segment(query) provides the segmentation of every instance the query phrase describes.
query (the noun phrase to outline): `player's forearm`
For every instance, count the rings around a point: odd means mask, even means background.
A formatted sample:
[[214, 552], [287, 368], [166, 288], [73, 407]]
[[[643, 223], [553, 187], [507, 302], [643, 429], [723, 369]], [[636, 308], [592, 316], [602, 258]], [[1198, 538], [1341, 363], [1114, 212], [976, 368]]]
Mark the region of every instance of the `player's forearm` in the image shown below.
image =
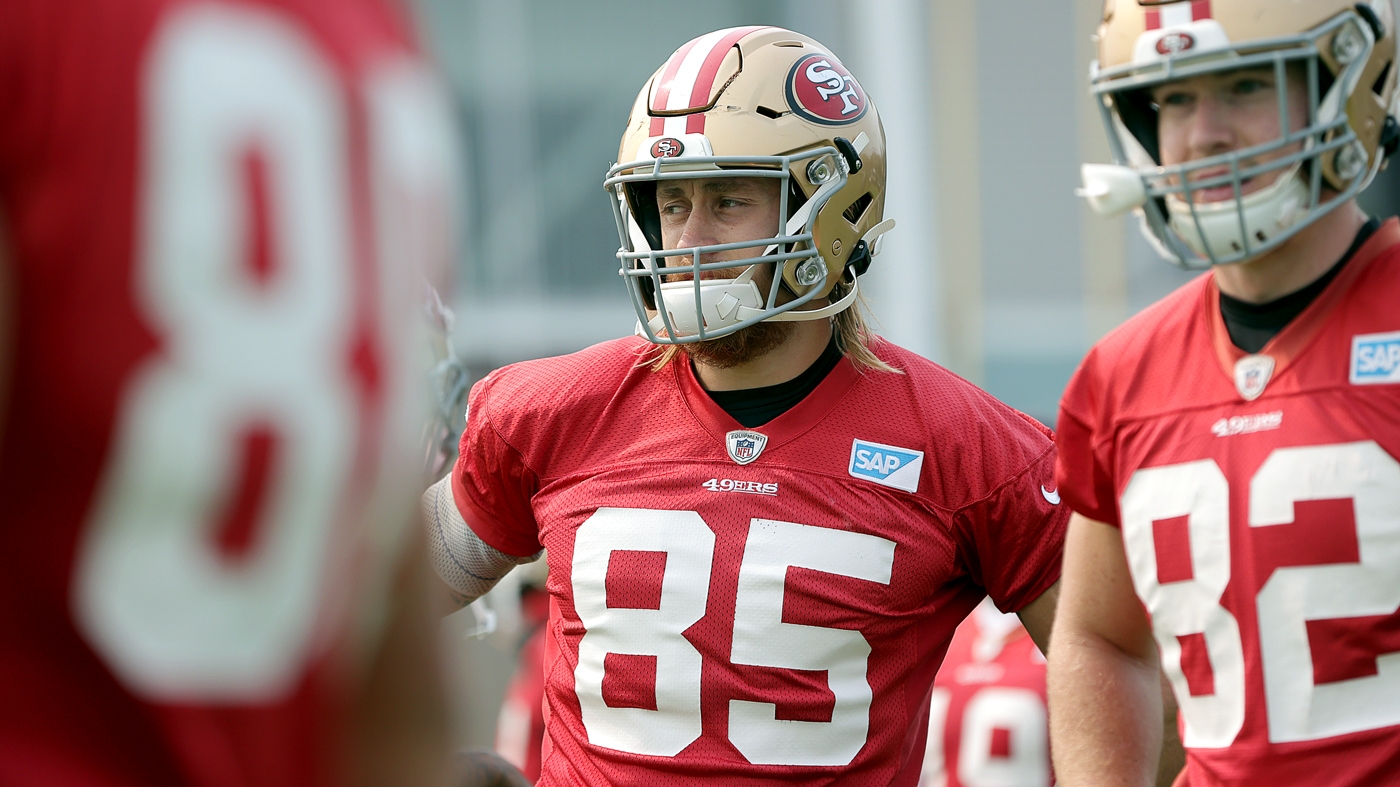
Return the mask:
[[1056, 628], [1047, 676], [1053, 759], [1058, 784], [1068, 787], [1147, 787], [1155, 783], [1162, 738], [1162, 703], [1157, 665], [1125, 654], [1109, 642], [1062, 625]]

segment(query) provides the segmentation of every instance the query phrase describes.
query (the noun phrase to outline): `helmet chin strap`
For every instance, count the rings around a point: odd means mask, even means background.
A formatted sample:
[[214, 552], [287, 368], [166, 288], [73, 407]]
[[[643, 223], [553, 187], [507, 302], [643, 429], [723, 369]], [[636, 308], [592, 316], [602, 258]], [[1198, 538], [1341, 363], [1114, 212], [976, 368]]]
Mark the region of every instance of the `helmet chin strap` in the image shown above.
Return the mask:
[[[853, 305], [858, 295], [858, 276], [851, 275], [851, 291], [837, 301], [827, 306], [812, 310], [792, 310], [769, 317], [770, 321], [802, 321], [820, 319], [833, 316]], [[859, 241], [866, 244], [871, 257], [877, 256], [881, 250], [882, 245], [880, 241], [883, 235], [895, 227], [895, 219], [886, 219], [868, 230]]]
[[[749, 267], [738, 279], [729, 280], [730, 284], [702, 286], [702, 310], [718, 324], [711, 326], [707, 319], [706, 330], [717, 331], [765, 313], [757, 286], [750, 281], [754, 265]], [[693, 320], [694, 289], [689, 280], [662, 285], [682, 285], [671, 290], [663, 289], [661, 302], [668, 310], [672, 324], [681, 336], [694, 335], [699, 331]], [[850, 292], [834, 303], [812, 310], [791, 310], [771, 315], [764, 322], [792, 322], [818, 320], [831, 317], [852, 306], [858, 296], [858, 281], [852, 277]], [[665, 322], [659, 312], [646, 323], [656, 334], [666, 330]], [[641, 336], [640, 323], [637, 332]]]
[[858, 284], [856, 278], [851, 278], [851, 291], [839, 300], [824, 307], [811, 310], [792, 310], [780, 313], [769, 317], [767, 321], [808, 321], [831, 317], [850, 307], [858, 296]]

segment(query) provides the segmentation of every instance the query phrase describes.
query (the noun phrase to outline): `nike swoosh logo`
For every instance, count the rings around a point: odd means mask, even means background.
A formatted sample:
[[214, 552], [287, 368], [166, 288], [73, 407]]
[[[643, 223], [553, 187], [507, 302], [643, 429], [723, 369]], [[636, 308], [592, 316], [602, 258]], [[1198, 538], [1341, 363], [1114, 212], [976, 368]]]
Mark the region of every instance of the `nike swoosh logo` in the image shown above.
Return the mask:
[[1062, 501], [1057, 489], [1053, 491], [1045, 489], [1044, 485], [1041, 485], [1041, 491], [1044, 498], [1052, 505], [1057, 505]]

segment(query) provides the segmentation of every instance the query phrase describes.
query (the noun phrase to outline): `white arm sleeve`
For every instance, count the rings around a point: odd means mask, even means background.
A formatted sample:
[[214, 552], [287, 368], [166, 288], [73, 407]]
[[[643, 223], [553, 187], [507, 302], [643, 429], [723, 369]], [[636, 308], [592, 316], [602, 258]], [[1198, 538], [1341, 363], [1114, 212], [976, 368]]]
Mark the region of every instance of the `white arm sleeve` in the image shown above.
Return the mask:
[[454, 500], [450, 473], [426, 490], [421, 499], [421, 508], [427, 528], [431, 560], [437, 575], [467, 603], [485, 594], [515, 566], [536, 561], [541, 553], [526, 557], [516, 557], [500, 552], [480, 539], [461, 516]]

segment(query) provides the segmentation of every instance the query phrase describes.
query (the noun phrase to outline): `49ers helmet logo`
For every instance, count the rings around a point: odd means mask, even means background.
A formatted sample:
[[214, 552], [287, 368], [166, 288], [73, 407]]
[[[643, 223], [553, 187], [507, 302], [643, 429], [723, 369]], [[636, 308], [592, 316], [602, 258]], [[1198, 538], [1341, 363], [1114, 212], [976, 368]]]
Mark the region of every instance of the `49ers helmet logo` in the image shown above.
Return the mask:
[[1190, 34], [1183, 32], [1169, 32], [1161, 37], [1156, 44], [1156, 49], [1159, 54], [1168, 55], [1190, 50], [1194, 45], [1194, 39]]
[[684, 144], [678, 139], [667, 137], [659, 140], [652, 145], [651, 150], [652, 158], [678, 157], [684, 152]]
[[868, 99], [854, 77], [834, 58], [827, 54], [815, 53], [801, 58], [793, 65], [786, 82], [786, 97], [793, 112], [810, 121], [830, 125], [841, 125], [854, 122], [864, 116], [868, 108]]

